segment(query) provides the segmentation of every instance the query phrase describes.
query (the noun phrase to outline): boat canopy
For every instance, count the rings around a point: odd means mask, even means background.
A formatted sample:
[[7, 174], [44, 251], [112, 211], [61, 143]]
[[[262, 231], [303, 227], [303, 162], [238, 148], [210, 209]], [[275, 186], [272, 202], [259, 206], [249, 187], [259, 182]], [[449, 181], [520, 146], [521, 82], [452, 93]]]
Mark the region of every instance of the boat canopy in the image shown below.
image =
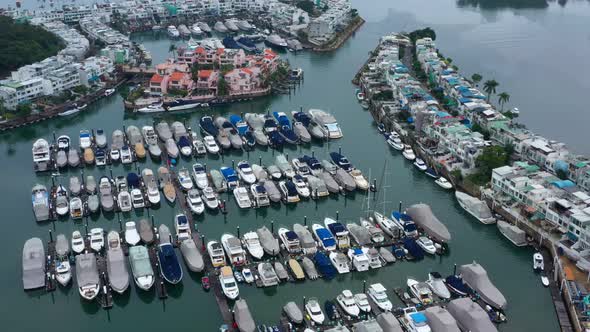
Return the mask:
[[488, 314], [476, 303], [468, 298], [459, 298], [449, 302], [447, 306], [448, 311], [455, 319], [460, 328], [465, 331], [497, 332], [498, 331], [496, 327], [491, 321]]
[[331, 263], [329, 259], [323, 252], [319, 251], [314, 255], [314, 261], [317, 266], [320, 273], [323, 277], [327, 279], [331, 279], [336, 275], [336, 271], [334, 267]]
[[442, 307], [438, 306], [428, 307], [424, 312], [425, 316], [427, 317], [429, 326], [435, 331], [446, 332], [460, 332], [460, 330], [455, 319], [447, 310]]
[[296, 233], [300, 241], [301, 246], [305, 249], [315, 248], [316, 244], [311, 234], [308, 229], [304, 226], [300, 224], [294, 224], [293, 227], [294, 232]]
[[253, 332], [257, 329], [253, 318], [248, 307], [247, 303], [244, 299], [240, 299], [235, 302], [234, 309], [234, 318], [240, 332]]
[[354, 331], [357, 332], [379, 332], [383, 330], [375, 319], [371, 320], [363, 321], [355, 323], [353, 326]]
[[376, 319], [383, 332], [403, 332], [403, 330], [399, 322], [391, 312], [384, 312], [380, 314], [379, 314]]
[[324, 228], [318, 228], [316, 231], [317, 236], [319, 237], [326, 247], [337, 245], [336, 244], [336, 242], [329, 230], [328, 230]]
[[436, 218], [431, 209], [428, 205], [423, 203], [419, 203], [411, 206], [407, 209], [407, 215], [411, 217], [417, 225], [421, 227], [428, 235], [438, 241], [443, 242], [447, 242], [451, 240], [451, 235], [449, 231], [445, 225]]
[[31, 238], [25, 242], [23, 250], [23, 256], [22, 260], [23, 268], [23, 285], [25, 290], [38, 288], [45, 285], [45, 253], [42, 240], [39, 238]]
[[220, 170], [222, 175], [223, 175], [226, 180], [226, 181], [231, 182], [238, 181], [238, 177], [234, 169], [230, 167], [222, 167]]
[[139, 188], [140, 184], [140, 179], [139, 175], [133, 172], [127, 174], [127, 182], [129, 186], [130, 187]]
[[286, 237], [288, 241], [291, 241], [298, 240], [298, 238], [297, 234], [293, 231], [287, 231], [285, 234]]
[[479, 294], [485, 302], [498, 309], [505, 309], [507, 302], [504, 296], [493, 284], [489, 278], [485, 269], [480, 264], [473, 262], [475, 263], [460, 266], [459, 271], [462, 276], [464, 281], [472, 288], [479, 293]]

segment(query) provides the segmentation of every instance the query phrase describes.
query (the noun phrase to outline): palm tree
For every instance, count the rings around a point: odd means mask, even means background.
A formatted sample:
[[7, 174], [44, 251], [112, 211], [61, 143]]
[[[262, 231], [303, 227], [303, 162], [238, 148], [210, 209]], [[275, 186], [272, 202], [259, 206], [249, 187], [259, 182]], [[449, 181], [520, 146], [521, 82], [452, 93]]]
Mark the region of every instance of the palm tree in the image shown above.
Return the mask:
[[501, 112], [503, 112], [503, 108], [505, 103], [509, 102], [510, 98], [510, 96], [508, 93], [504, 92], [498, 94], [498, 102], [500, 103], [501, 107]]
[[483, 78], [480, 74], [476, 73], [474, 73], [471, 77], [471, 78], [473, 82], [476, 86], [477, 87], [479, 83], [482, 79]]
[[497, 81], [493, 80], [487, 80], [484, 84], [484, 88], [483, 88], [486, 93], [488, 93], [487, 101], [489, 102], [490, 97], [492, 93], [496, 93], [496, 89], [499, 85], [499, 83]]

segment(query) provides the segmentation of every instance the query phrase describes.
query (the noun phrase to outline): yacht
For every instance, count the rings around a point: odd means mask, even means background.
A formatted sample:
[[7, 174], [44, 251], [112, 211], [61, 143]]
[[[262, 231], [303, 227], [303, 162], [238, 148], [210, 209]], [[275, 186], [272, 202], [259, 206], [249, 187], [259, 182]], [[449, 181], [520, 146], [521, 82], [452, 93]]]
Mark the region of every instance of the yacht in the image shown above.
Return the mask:
[[382, 264], [381, 259], [379, 253], [376, 248], [362, 248], [363, 252], [367, 255], [369, 262], [369, 267], [372, 269], [377, 269], [382, 267]]
[[284, 181], [280, 181], [279, 184], [279, 188], [282, 194], [284, 202], [288, 204], [292, 203], [296, 203], [300, 201], [296, 186], [292, 181], [288, 180]]
[[330, 231], [319, 224], [313, 224], [312, 229], [313, 233], [317, 240], [320, 244], [323, 249], [330, 251], [336, 250], [336, 241]]
[[239, 185], [239, 179], [235, 171], [232, 167], [222, 167], [221, 166], [220, 171], [224, 178], [228, 189], [232, 190], [238, 187]]
[[250, 187], [250, 192], [253, 198], [254, 198], [254, 202], [256, 207], [261, 207], [268, 206], [270, 205], [270, 201], [268, 193], [263, 184], [252, 184]]
[[275, 48], [281, 50], [285, 49], [288, 46], [286, 41], [278, 35], [276, 34], [270, 34], [265, 40], [265, 44], [270, 47]]
[[205, 167], [201, 164], [197, 163], [192, 166], [193, 177], [197, 187], [198, 188], [202, 190], [209, 186], [209, 182], [207, 174]]
[[445, 177], [441, 176], [435, 180], [435, 183], [441, 187], [442, 188], [448, 190], [452, 189], [453, 187], [452, 183], [448, 181]]
[[75, 230], [77, 231], [73, 231], [72, 236], [71, 242], [72, 250], [75, 254], [79, 254], [83, 252], [85, 249], [85, 244], [84, 239], [79, 231]]
[[170, 232], [167, 226], [163, 224], [161, 224], [158, 229], [160, 243], [158, 246], [157, 256], [161, 274], [165, 281], [171, 284], [178, 284], [182, 279], [183, 275], [183, 271], [181, 267], [175, 250], [170, 240]]
[[223, 266], [220, 270], [219, 278], [224, 295], [231, 300], [237, 299], [239, 295], [239, 290], [238, 285], [236, 281], [232, 272], [231, 268], [227, 266]]
[[227, 233], [222, 235], [221, 240], [222, 245], [228, 257], [231, 265], [238, 266], [246, 264], [246, 259], [245, 252], [242, 247], [240, 240], [236, 237]]
[[362, 173], [359, 169], [354, 169], [349, 172], [350, 176], [354, 179], [357, 188], [364, 191], [369, 189], [369, 183]]
[[369, 286], [368, 291], [368, 296], [381, 310], [386, 311], [392, 311], [393, 306], [388, 297], [386, 293], [386, 289], [381, 283], [377, 283]]
[[228, 28], [222, 23], [224, 22], [218, 21], [217, 21], [214, 26], [214, 30], [215, 30], [220, 33], [226, 33], [228, 32]]
[[202, 156], [206, 155], [207, 151], [206, 147], [202, 140], [198, 139], [197, 135], [193, 133], [192, 142], [193, 149], [197, 155], [198, 156]]
[[55, 244], [56, 255], [55, 260], [55, 278], [62, 286], [66, 286], [71, 280], [72, 274], [69, 256], [70, 252], [70, 248], [69, 243], [67, 239], [64, 234], [58, 234]]
[[175, 217], [175, 225], [176, 237], [178, 241], [182, 241], [191, 238], [191, 230], [190, 225], [186, 216], [187, 215], [181, 214], [177, 214]]
[[129, 248], [129, 257], [130, 265], [132, 273], [135, 283], [140, 289], [145, 290], [149, 290], [155, 282], [154, 272], [151, 265], [148, 250], [145, 246], [133, 246]]
[[78, 290], [82, 298], [86, 300], [94, 300], [100, 291], [100, 281], [95, 253], [87, 253], [76, 256], [76, 277]]
[[183, 168], [178, 171], [178, 180], [182, 188], [187, 191], [193, 188], [193, 182], [190, 175], [189, 171], [185, 168]]
[[496, 222], [496, 220], [493, 216], [492, 213], [486, 203], [475, 197], [469, 195], [460, 191], [456, 191], [455, 194], [457, 200], [461, 207], [470, 214], [482, 223], [485, 224], [492, 224]]
[[129, 285], [129, 273], [125, 261], [125, 257], [121, 246], [119, 234], [115, 231], [110, 231], [107, 236], [107, 271], [109, 278], [109, 282], [113, 290], [120, 294], [126, 291]]
[[203, 32], [199, 26], [199, 25], [200, 24], [196, 23], [191, 26], [191, 34], [194, 36], [201, 36]]
[[219, 200], [216, 193], [214, 192], [213, 188], [209, 187], [207, 187], [202, 190], [202, 199], [205, 204], [206, 207], [210, 209], [218, 209], [219, 207]]
[[415, 154], [411, 146], [406, 144], [402, 153], [403, 157], [410, 161], [414, 161], [416, 158]]
[[128, 245], [133, 246], [139, 243], [140, 239], [139, 233], [138, 233], [135, 222], [133, 221], [129, 221], [125, 223], [125, 231], [124, 235], [125, 241]]
[[58, 149], [67, 151], [70, 149], [71, 141], [70, 137], [66, 135], [62, 135], [58, 137], [57, 141]]
[[434, 294], [443, 299], [451, 299], [451, 294], [449, 290], [445, 284], [443, 277], [437, 272], [430, 272], [428, 275], [428, 279], [426, 283], [430, 288]]
[[[213, 267], [220, 267], [226, 265], [225, 254], [221, 245], [216, 241], [209, 241], [207, 244], [207, 251], [210, 257]], [[230, 271], [231, 273], [231, 268]]]
[[325, 137], [332, 139], [341, 138], [343, 135], [342, 131], [339, 125], [333, 115], [322, 110], [316, 109], [310, 109], [309, 113], [312, 119], [312, 122], [314, 122], [324, 134]]
[[370, 221], [366, 219], [362, 218], [361, 219], [361, 226], [365, 227], [368, 231], [372, 242], [375, 243], [381, 243], [385, 240], [384, 233], [382, 229], [377, 227]]
[[424, 161], [420, 158], [416, 158], [413, 164], [418, 170], [423, 171], [423, 172], [427, 170], [428, 167]]
[[395, 238], [398, 237], [398, 236], [400, 229], [399, 225], [391, 219], [380, 213], [375, 211], [374, 214], [373, 212], [376, 221], [380, 228], [388, 235]]
[[361, 272], [370, 270], [369, 269], [369, 260], [368, 256], [363, 249], [359, 248], [352, 248], [348, 250], [348, 254], [349, 258], [350, 259], [355, 270]]
[[329, 258], [332, 264], [338, 273], [341, 274], [349, 273], [350, 272], [350, 268], [349, 261], [346, 255], [340, 252], [336, 251], [332, 251], [329, 255]]
[[33, 210], [35, 217], [38, 222], [48, 220], [49, 218], [49, 212], [50, 208], [49, 199], [49, 195], [46, 187], [40, 184], [36, 184], [32, 189], [32, 204]]
[[423, 312], [418, 312], [415, 307], [408, 307], [402, 309], [404, 315], [399, 319], [402, 325], [407, 331], [412, 332], [428, 332], [432, 331], [427, 322], [427, 319]]
[[342, 223], [338, 222], [332, 218], [326, 217], [324, 220], [324, 224], [325, 226], [335, 238], [338, 249], [344, 250], [350, 248], [350, 239], [348, 231]]
[[236, 32], [240, 30], [239, 29], [236, 23], [237, 21], [233, 19], [228, 19], [224, 21], [224, 24], [227, 28], [229, 30], [232, 32]]
[[205, 147], [209, 153], [214, 154], [218, 154], [220, 150], [218, 145], [217, 144], [214, 137], [209, 135], [203, 137], [203, 142], [204, 140]]
[[148, 147], [148, 150], [151, 156], [155, 158], [160, 158], [162, 152], [158, 144], [158, 137], [152, 126], [145, 126], [143, 127], [142, 128], [142, 135], [145, 142]]
[[409, 278], [407, 281], [407, 285], [411, 292], [423, 305], [427, 305], [431, 304], [433, 300], [432, 296], [432, 292], [429, 286], [424, 282], [419, 282], [413, 279]]
[[187, 196], [186, 198], [188, 207], [189, 207], [192, 213], [199, 215], [203, 213], [205, 209], [205, 205], [197, 189], [192, 189], [187, 192]]
[[176, 38], [180, 37], [180, 33], [176, 27], [172, 25], [171, 25], [167, 27], [167, 31], [168, 35], [172, 38]]
[[46, 140], [41, 138], [35, 141], [32, 148], [32, 153], [34, 166], [36, 171], [47, 171], [50, 167], [51, 159], [50, 148], [49, 144]]
[[433, 241], [427, 237], [425, 236], [420, 236], [416, 241], [417, 244], [427, 253], [433, 255], [436, 253], [437, 249]]
[[343, 290], [341, 294], [336, 297], [336, 301], [343, 311], [348, 315], [354, 317], [358, 317], [360, 313], [360, 309], [357, 305], [354, 296], [350, 290]]
[[104, 245], [104, 233], [102, 228], [92, 228], [90, 232], [90, 246], [94, 251], [99, 252], [103, 249]]
[[283, 244], [286, 250], [291, 254], [299, 254], [302, 250], [299, 238], [295, 232], [287, 229], [288, 228], [279, 228], [278, 233], [279, 238]]
[[262, 246], [261, 245], [259, 238], [256, 232], [248, 232], [243, 235], [243, 243], [250, 255], [257, 259], [261, 259], [262, 258], [264, 254], [264, 250]]
[[390, 137], [387, 139], [387, 143], [393, 148], [396, 150], [401, 151], [404, 149], [404, 144], [399, 137], [388, 136]]
[[533, 267], [534, 271], [543, 271], [544, 269], [544, 261], [543, 256], [540, 252], [536, 252], [533, 256]]
[[309, 317], [312, 321], [313, 322], [317, 324], [323, 324], [325, 319], [324, 313], [322, 311], [319, 303], [317, 298], [312, 297], [305, 302], [305, 311]]
[[263, 286], [266, 287], [270, 287], [278, 285], [279, 281], [279, 279], [271, 263], [266, 262], [262, 262], [258, 264], [257, 268], [259, 276]]
[[310, 190], [305, 180], [302, 175], [298, 174], [293, 177], [291, 181], [295, 186], [297, 193], [300, 197], [306, 198], [310, 197]]
[[251, 208], [252, 206], [252, 201], [251, 201], [249, 196], [248, 191], [245, 187], [238, 187], [233, 190], [234, 199], [235, 197], [236, 202], [240, 208]]
[[363, 313], [368, 313], [371, 311], [371, 307], [366, 294], [362, 293], [358, 293], [354, 295], [354, 299], [356, 304]]
[[165, 110], [162, 103], [157, 103], [149, 105], [137, 109], [137, 112], [142, 113], [156, 113], [165, 112]]
[[212, 32], [212, 30], [207, 23], [203, 22], [197, 22], [196, 24], [203, 33], [208, 33], [208, 34]]

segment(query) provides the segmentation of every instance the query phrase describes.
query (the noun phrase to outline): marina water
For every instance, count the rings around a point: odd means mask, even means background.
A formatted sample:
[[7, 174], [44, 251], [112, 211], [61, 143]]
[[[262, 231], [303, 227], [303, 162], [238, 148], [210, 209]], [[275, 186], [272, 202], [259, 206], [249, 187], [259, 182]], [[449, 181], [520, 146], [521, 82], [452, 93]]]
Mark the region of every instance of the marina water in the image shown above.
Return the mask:
[[[452, 193], [447, 193], [389, 148], [377, 131], [369, 114], [356, 102], [350, 81], [383, 34], [429, 26], [436, 30], [438, 48], [468, 75], [475, 72], [501, 83], [499, 90], [511, 93], [511, 104], [522, 109], [521, 121], [546, 136], [562, 140], [580, 152], [590, 152], [582, 133], [590, 115], [583, 112], [585, 92], [589, 90], [590, 68], [582, 57], [590, 48], [582, 27], [590, 15], [590, 5], [586, 2], [568, 2], [563, 8], [554, 2], [544, 9], [487, 9], [461, 8], [453, 1], [400, 0], [352, 1], [367, 22], [339, 51], [323, 54], [283, 54], [293, 66], [305, 69], [305, 81], [295, 93], [217, 108], [211, 116], [245, 112], [288, 111], [304, 108], [320, 108], [334, 113], [344, 132], [344, 138], [322, 145], [285, 149], [291, 158], [313, 151], [318, 159], [327, 159], [330, 151], [341, 149], [354, 165], [373, 178], [381, 179], [387, 162], [387, 188], [380, 188], [377, 199], [370, 201], [370, 208], [389, 214], [402, 199], [404, 206], [420, 202], [430, 204], [437, 217], [447, 225], [453, 237], [448, 256], [427, 257], [418, 263], [403, 262], [368, 272], [347, 274], [330, 281], [318, 280], [284, 284], [272, 289], [258, 289], [253, 286], [240, 286], [241, 297], [246, 299], [257, 322], [276, 323], [284, 304], [289, 301], [303, 302], [303, 296], [333, 299], [343, 289], [361, 292], [364, 283], [382, 282], [389, 290], [404, 286], [407, 278], [426, 279], [429, 271], [437, 271], [444, 275], [451, 273], [454, 263], [463, 264], [476, 260], [486, 268], [492, 280], [508, 299], [508, 323], [498, 327], [502, 331], [557, 331], [558, 327], [550, 295], [532, 271], [532, 249], [516, 248], [499, 234], [495, 226], [483, 226], [461, 210]], [[35, 175], [31, 166], [31, 144], [38, 136], [51, 140], [53, 132], [70, 135], [75, 141], [80, 129], [103, 128], [109, 134], [125, 125], [144, 125], [153, 123], [151, 117], [124, 114], [121, 96], [115, 95], [90, 106], [88, 111], [73, 118], [53, 120], [0, 135], [3, 193], [1, 203], [5, 232], [0, 247], [3, 254], [0, 317], [3, 324], [19, 331], [31, 331], [46, 328], [68, 331], [95, 331], [132, 329], [150, 330], [167, 329], [215, 331], [222, 321], [213, 295], [202, 291], [199, 276], [187, 273], [181, 285], [168, 288], [170, 297], [164, 302], [159, 300], [154, 291], [142, 292], [133, 287], [121, 296], [116, 296], [113, 310], [103, 311], [96, 303], [83, 302], [74, 286], [51, 293], [22, 291], [20, 266], [22, 246], [26, 239], [37, 235], [47, 240], [49, 230], [69, 236], [74, 229], [84, 230], [82, 224], [59, 220], [52, 224], [36, 224], [30, 206], [30, 189], [35, 183], [52, 184], [49, 175]], [[293, 206], [277, 205], [264, 209], [240, 211], [231, 196], [222, 195], [228, 202], [228, 215], [206, 213], [195, 219], [199, 229], [210, 239], [219, 239], [223, 232], [236, 233], [236, 226], [242, 233], [274, 222], [275, 231], [282, 225], [289, 227], [307, 216], [308, 224], [339, 213], [340, 221], [357, 221], [367, 208], [365, 195], [357, 193], [349, 197], [334, 196], [318, 201], [305, 201]], [[224, 160], [208, 157], [199, 161], [216, 168], [246, 159], [257, 164], [260, 156], [266, 165], [274, 162], [272, 150], [257, 149], [248, 154], [233, 152], [224, 156]], [[144, 43], [158, 64], [168, 56], [169, 41], [164, 34], [154, 36], [151, 32], [131, 37]], [[173, 218], [180, 208], [163, 203], [153, 212], [156, 222], [173, 227]], [[119, 229], [116, 215], [101, 216], [89, 220], [89, 228]], [[163, 117], [170, 122], [179, 118], [195, 129], [202, 113]], [[84, 175], [92, 174], [97, 178], [109, 169], [84, 168]], [[120, 165], [113, 167], [113, 175], [124, 175], [133, 170]], [[78, 170], [62, 173], [61, 182], [66, 185], [70, 175], [80, 175]], [[137, 166], [156, 170], [158, 165], [149, 160]], [[133, 212], [126, 220], [138, 221], [141, 216]], [[195, 159], [179, 163], [188, 168]]]

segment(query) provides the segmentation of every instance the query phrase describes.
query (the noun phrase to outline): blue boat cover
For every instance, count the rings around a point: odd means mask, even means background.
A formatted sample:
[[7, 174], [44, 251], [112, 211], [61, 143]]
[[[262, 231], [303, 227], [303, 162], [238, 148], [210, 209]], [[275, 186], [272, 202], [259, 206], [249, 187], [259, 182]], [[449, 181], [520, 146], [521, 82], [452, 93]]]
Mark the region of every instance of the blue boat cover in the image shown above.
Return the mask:
[[405, 222], [412, 221], [412, 218], [408, 215], [404, 213], [400, 213], [399, 211], [393, 211], [391, 215], [393, 219], [398, 220], [396, 221]]
[[242, 163], [238, 165], [238, 168], [242, 169], [246, 168], [250, 168], [250, 165], [247, 163]]
[[177, 219], [177, 223], [180, 225], [184, 225], [188, 223], [187, 217], [184, 215], [179, 215]]
[[353, 251], [354, 255], [362, 255], [363, 253], [362, 249], [358, 248], [354, 248]]
[[282, 125], [279, 130], [284, 137], [291, 141], [297, 141], [298, 137], [296, 133], [288, 126], [286, 125]]
[[315, 170], [321, 169], [321, 165], [319, 161], [315, 157], [307, 156], [309, 155], [304, 155], [301, 159], [307, 164], [310, 169]]
[[336, 152], [332, 152], [331, 151], [330, 156], [334, 163], [335, 163], [342, 168], [347, 171], [351, 169], [353, 167], [352, 166], [346, 157]]
[[201, 118], [199, 123], [200, 123], [201, 128], [205, 131], [210, 135], [215, 136], [217, 136], [219, 132], [218, 128], [214, 125], [213, 120], [211, 117], [207, 116]]
[[338, 222], [330, 224], [329, 223], [328, 227], [332, 234], [336, 235], [337, 233], [346, 231], [345, 226]]
[[290, 181], [287, 181], [285, 184], [286, 187], [288, 192], [288, 195], [291, 196], [297, 195], [297, 192], [296, 187], [294, 183]]
[[329, 259], [323, 252], [319, 251], [314, 255], [314, 261], [318, 268], [318, 270], [323, 277], [327, 279], [331, 279], [335, 276], [336, 272], [335, 268], [334, 267], [331, 263]]
[[324, 228], [320, 228], [316, 230], [316, 232], [317, 236], [321, 239], [325, 247], [334, 246], [336, 245], [336, 242], [332, 235], [330, 231]]
[[181, 136], [178, 142], [178, 145], [181, 147], [191, 146], [191, 144], [187, 137], [185, 136]]
[[289, 230], [291, 231], [286, 232], [285, 235], [288, 240], [291, 241], [298, 239], [298, 238], [297, 234], [293, 231]]
[[410, 315], [413, 321], [417, 324], [426, 323], [427, 321], [427, 319], [425, 315], [421, 312], [411, 313]]
[[273, 146], [281, 147], [284, 143], [284, 138], [276, 131], [271, 131], [269, 135], [270, 141]]
[[414, 222], [412, 221], [404, 223], [403, 227], [405, 232], [413, 232], [417, 230], [417, 228]]
[[266, 116], [268, 117], [265, 117], [264, 127], [267, 128], [272, 127], [270, 128], [277, 127], [277, 123], [273, 118]]
[[220, 171], [226, 180], [226, 181], [231, 182], [238, 181], [238, 177], [234, 169], [230, 167], [224, 167], [220, 168]]
[[302, 112], [298, 112], [293, 115], [293, 116], [295, 120], [302, 123], [305, 127], [309, 126], [311, 122], [311, 118], [310, 117], [307, 113]]
[[182, 270], [177, 258], [175, 251], [172, 245], [168, 243], [160, 245], [160, 251], [158, 252], [158, 256], [161, 266], [160, 266], [162, 273], [167, 280], [173, 283], [179, 282], [182, 277]]
[[280, 112], [273, 112], [273, 115], [277, 121], [280, 126], [286, 126], [290, 128], [291, 128], [290, 121], [288, 117], [284, 113]]
[[411, 256], [418, 260], [422, 259], [424, 257], [424, 253], [422, 249], [418, 245], [414, 239], [407, 237], [403, 239], [403, 244], [406, 249], [407, 249]]
[[138, 175], [135, 173], [132, 172], [127, 174], [127, 180], [129, 187], [139, 188], [140, 179]]
[[256, 191], [260, 193], [266, 193], [266, 190], [264, 186], [259, 184], [257, 185], [256, 186]]

